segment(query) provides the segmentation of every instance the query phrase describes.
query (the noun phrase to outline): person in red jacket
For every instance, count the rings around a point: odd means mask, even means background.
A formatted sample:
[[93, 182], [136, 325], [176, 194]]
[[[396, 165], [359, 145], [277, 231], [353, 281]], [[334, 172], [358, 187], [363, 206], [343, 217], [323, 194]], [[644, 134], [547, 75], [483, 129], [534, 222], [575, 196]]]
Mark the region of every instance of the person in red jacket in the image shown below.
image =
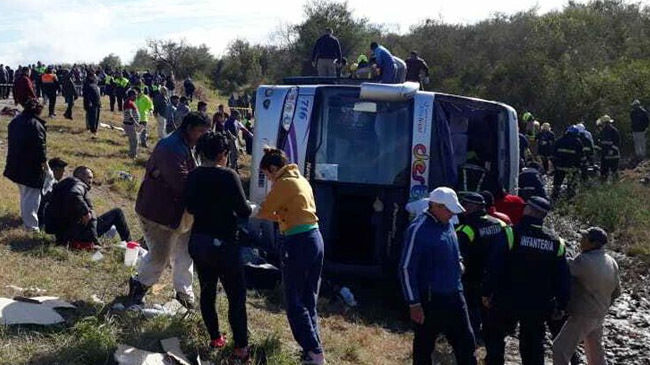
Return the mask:
[[13, 92], [15, 103], [16, 105], [20, 105], [24, 107], [26, 102], [31, 99], [35, 99], [36, 95], [34, 87], [32, 82], [30, 78], [31, 72], [30, 68], [24, 66], [21, 70], [21, 76], [15, 81], [14, 86], [14, 92]]
[[496, 211], [501, 212], [507, 215], [511, 220], [514, 225], [518, 224], [522, 217], [524, 209], [526, 205], [525, 201], [518, 196], [509, 194], [503, 187], [498, 187], [495, 196], [495, 205]]
[[486, 204], [486, 208], [488, 215], [499, 219], [503, 221], [507, 224], [511, 226], [513, 225], [512, 221], [509, 216], [497, 210], [494, 204], [494, 195], [489, 191], [485, 190], [480, 192], [480, 194], [484, 199]]

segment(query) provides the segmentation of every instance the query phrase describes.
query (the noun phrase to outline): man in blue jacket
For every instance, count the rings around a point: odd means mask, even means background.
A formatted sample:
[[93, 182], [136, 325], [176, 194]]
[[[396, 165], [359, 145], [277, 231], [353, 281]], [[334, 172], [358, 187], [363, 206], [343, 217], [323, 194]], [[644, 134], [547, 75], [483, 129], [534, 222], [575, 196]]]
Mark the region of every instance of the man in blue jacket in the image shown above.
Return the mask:
[[318, 76], [337, 76], [337, 65], [341, 65], [342, 55], [341, 48], [339, 40], [333, 36], [333, 28], [327, 28], [325, 34], [318, 38], [312, 53], [312, 65], [316, 67], [318, 72]]
[[432, 354], [435, 348], [436, 337], [440, 334], [444, 334], [451, 344], [458, 364], [476, 364], [474, 335], [471, 327], [461, 281], [462, 267], [457, 235], [451, 222], [452, 216], [465, 212], [454, 191], [450, 188], [442, 187], [431, 191], [428, 210], [416, 218], [407, 229], [399, 270], [399, 274], [404, 296], [410, 307], [410, 318], [415, 324], [415, 335], [413, 345], [413, 365], [432, 364]]
[[394, 83], [396, 76], [397, 68], [394, 57], [392, 55], [386, 48], [380, 45], [376, 42], [371, 42], [370, 48], [374, 54], [376, 61], [376, 63], [380, 70], [381, 74], [381, 83]]

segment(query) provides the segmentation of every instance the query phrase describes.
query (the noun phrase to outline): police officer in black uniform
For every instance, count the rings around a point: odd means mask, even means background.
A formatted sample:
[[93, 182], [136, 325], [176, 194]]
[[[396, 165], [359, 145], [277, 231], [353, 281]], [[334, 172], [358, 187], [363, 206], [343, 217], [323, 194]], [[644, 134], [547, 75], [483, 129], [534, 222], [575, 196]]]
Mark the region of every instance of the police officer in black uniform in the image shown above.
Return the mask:
[[519, 189], [518, 194], [524, 201], [528, 201], [531, 197], [536, 196], [542, 197], [548, 199], [547, 193], [545, 189], [545, 185], [541, 173], [542, 167], [537, 161], [530, 161], [518, 176], [518, 183]]
[[563, 318], [569, 298], [570, 273], [565, 254], [565, 243], [554, 231], [543, 227], [544, 220], [550, 209], [550, 203], [545, 199], [533, 196], [527, 203], [522, 220], [514, 229], [514, 244], [510, 246], [504, 245], [492, 255], [486, 271], [486, 278], [483, 285], [483, 304], [489, 308], [484, 325], [484, 332], [487, 354], [486, 361], [487, 365], [504, 364], [505, 336], [514, 331], [518, 322], [520, 327], [519, 333], [520, 353], [523, 365], [544, 365], [544, 354], [545, 324], [548, 318]]
[[600, 119], [604, 126], [600, 134], [599, 140], [599, 144], [601, 151], [601, 177], [603, 181], [607, 181], [610, 171], [615, 179], [618, 177], [618, 169], [620, 157], [620, 133], [613, 125], [614, 120], [607, 115], [603, 115]]
[[554, 158], [553, 163], [555, 167], [553, 186], [552, 199], [556, 200], [559, 196], [562, 184], [567, 177], [568, 181], [568, 196], [571, 197], [575, 195], [575, 191], [577, 180], [577, 175], [581, 166], [584, 146], [580, 140], [578, 128], [575, 125], [568, 128], [566, 132], [561, 138], [556, 141], [555, 146]]
[[459, 246], [465, 269], [462, 279], [464, 291], [471, 323], [476, 339], [482, 338], [481, 327], [483, 315], [483, 310], [481, 302], [481, 285], [484, 278], [485, 267], [494, 248], [507, 244], [511, 247], [514, 239], [512, 228], [497, 218], [488, 215], [486, 209], [486, 203], [482, 195], [478, 193], [467, 193], [461, 197], [461, 203], [466, 211], [463, 215], [459, 217], [460, 223], [456, 229], [459, 242]]

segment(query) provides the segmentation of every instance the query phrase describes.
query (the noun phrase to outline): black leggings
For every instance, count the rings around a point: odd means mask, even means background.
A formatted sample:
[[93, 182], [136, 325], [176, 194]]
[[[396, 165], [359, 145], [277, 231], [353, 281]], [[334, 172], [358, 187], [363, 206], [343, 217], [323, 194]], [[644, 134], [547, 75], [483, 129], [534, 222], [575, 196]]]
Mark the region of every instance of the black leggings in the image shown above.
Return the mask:
[[238, 244], [222, 245], [218, 247], [214, 246], [212, 237], [199, 234], [192, 234], [189, 244], [189, 252], [194, 262], [200, 284], [200, 305], [202, 317], [211, 339], [216, 339], [221, 335], [216, 308], [217, 283], [220, 279], [227, 296], [229, 305], [228, 316], [234, 339], [235, 348], [241, 348], [248, 346], [248, 338], [246, 304], [246, 291], [243, 266], [240, 255], [240, 248]]

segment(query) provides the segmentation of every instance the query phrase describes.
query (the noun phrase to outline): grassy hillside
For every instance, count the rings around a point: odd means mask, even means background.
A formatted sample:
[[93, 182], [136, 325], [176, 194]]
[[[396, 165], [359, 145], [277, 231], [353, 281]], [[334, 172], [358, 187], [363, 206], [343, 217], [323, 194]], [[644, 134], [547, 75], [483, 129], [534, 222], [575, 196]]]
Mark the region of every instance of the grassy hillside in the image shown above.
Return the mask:
[[[51, 238], [40, 235], [33, 236], [20, 230], [18, 188], [6, 179], [0, 179], [0, 296], [11, 297], [20, 294], [5, 286], [37, 287], [47, 291], [47, 295], [58, 296], [77, 305], [79, 309], [63, 312], [66, 324], [48, 327], [29, 326], [0, 328], [0, 364], [111, 364], [113, 352], [118, 344], [132, 345], [146, 350], [161, 351], [159, 340], [178, 335], [186, 353], [195, 359], [196, 354], [220, 364], [219, 352], [210, 352], [207, 347], [207, 335], [198, 312], [184, 318], [161, 317], [148, 320], [134, 314], [113, 314], [108, 311], [111, 300], [127, 293], [127, 280], [132, 271], [122, 266], [122, 253], [120, 249], [110, 247], [113, 242], [105, 242], [104, 261], [92, 262], [90, 253], [73, 251], [53, 245]], [[68, 174], [75, 166], [86, 165], [95, 171], [96, 183], [91, 192], [96, 209], [100, 214], [114, 207], [121, 207], [125, 212], [134, 237], [143, 237], [133, 209], [135, 197], [149, 151], [142, 151], [135, 161], [127, 158], [127, 139], [121, 132], [100, 128], [98, 140], [91, 140], [89, 133], [85, 131], [81, 105], [75, 106], [74, 121], [68, 121], [60, 117], [48, 120], [48, 157], [62, 157], [70, 163]], [[411, 335], [405, 331], [409, 326], [399, 319], [403, 312], [388, 312], [375, 310], [382, 302], [366, 302], [363, 311], [349, 312], [343, 307], [324, 298], [320, 304], [324, 346], [331, 364], [403, 364], [409, 362]], [[253, 347], [267, 356], [269, 364], [296, 364], [298, 347], [292, 339], [285, 317], [280, 290], [262, 295], [250, 291], [248, 298], [249, 327]], [[173, 297], [169, 269], [154, 290], [149, 301], [162, 304]], [[8, 118], [0, 117], [0, 169], [4, 169]], [[103, 100], [104, 106], [100, 119], [104, 123], [112, 121], [118, 126], [121, 122], [121, 114], [107, 112], [108, 100]], [[219, 309], [223, 330], [230, 334], [226, 319], [227, 301], [220, 294]], [[202, 95], [210, 104], [210, 111], [215, 111], [218, 100], [208, 91]], [[122, 180], [117, 176], [121, 170], [134, 175], [133, 181]], [[151, 145], [156, 141], [155, 122], [150, 123]], [[64, 106], [59, 98], [56, 115], [63, 116]], [[106, 305], [94, 303], [91, 299], [94, 294], [105, 301]]]

